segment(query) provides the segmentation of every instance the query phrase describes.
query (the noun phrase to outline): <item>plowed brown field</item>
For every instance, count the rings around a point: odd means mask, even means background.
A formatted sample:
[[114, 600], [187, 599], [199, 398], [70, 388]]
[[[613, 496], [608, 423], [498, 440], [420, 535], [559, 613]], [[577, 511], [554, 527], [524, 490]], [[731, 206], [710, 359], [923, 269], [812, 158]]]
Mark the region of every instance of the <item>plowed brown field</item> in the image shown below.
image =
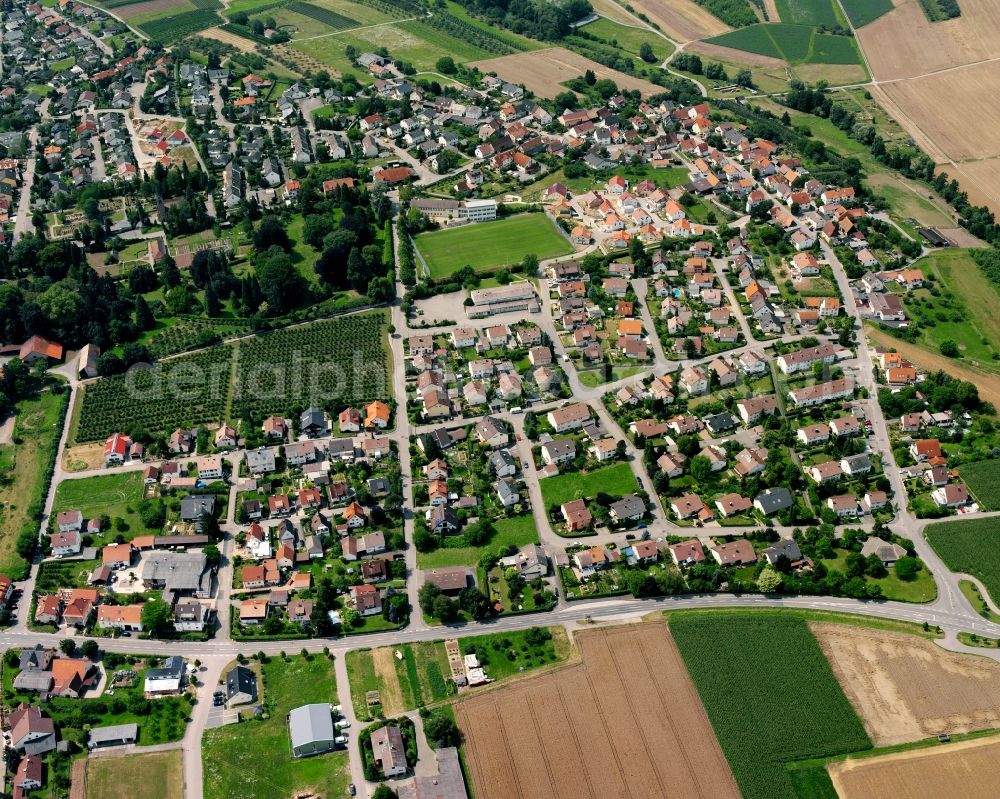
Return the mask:
[[466, 755], [476, 799], [605, 799], [610, 796], [637, 799], [734, 799], [740, 796], [701, 702], [665, 625], [653, 623], [621, 626], [576, 634], [583, 662], [457, 703], [455, 716], [466, 740]]
[[632, 0], [630, 4], [637, 12], [642, 13], [659, 26], [665, 34], [679, 43], [687, 42], [723, 34], [732, 29], [708, 11], [691, 0]]
[[[947, 652], [931, 641], [916, 636], [834, 624], [817, 623], [810, 625], [845, 692], [862, 719], [873, 742], [879, 746], [915, 741], [942, 733], [960, 733], [1000, 726], [1000, 664], [989, 659]], [[898, 796], [912, 796], [902, 792]]]
[[997, 764], [1000, 760], [1000, 737], [990, 737], [938, 747], [905, 752], [880, 757], [851, 760], [831, 764], [827, 767], [840, 799], [939, 799], [943, 797], [954, 797], [962, 799], [993, 799], [997, 794]]
[[496, 72], [502, 79], [515, 83], [520, 83], [539, 96], [551, 98], [566, 90], [564, 82], [583, 75], [588, 69], [593, 71], [598, 79], [608, 78], [614, 81], [619, 88], [631, 90], [636, 89], [646, 96], [662, 92], [662, 88], [648, 81], [630, 76], [609, 68], [560, 46], [539, 50], [519, 53], [471, 63], [469, 66], [478, 67], [483, 73]]

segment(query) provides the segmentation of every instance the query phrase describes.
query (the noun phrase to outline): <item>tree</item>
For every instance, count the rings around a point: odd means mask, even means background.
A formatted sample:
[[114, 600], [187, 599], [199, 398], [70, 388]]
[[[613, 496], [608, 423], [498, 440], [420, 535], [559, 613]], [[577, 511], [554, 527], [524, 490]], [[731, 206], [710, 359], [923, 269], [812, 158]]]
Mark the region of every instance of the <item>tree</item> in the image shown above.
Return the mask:
[[293, 307], [300, 298], [301, 279], [289, 255], [278, 247], [272, 247], [262, 256], [257, 258], [256, 269], [256, 276], [270, 312], [274, 314], [281, 314]]
[[651, 46], [648, 42], [644, 42], [640, 45], [639, 52], [639, 57], [644, 61], [648, 63], [652, 63], [656, 61], [656, 56]]
[[141, 613], [141, 622], [144, 629], [154, 636], [166, 631], [171, 621], [171, 609], [169, 605], [159, 600], [150, 600], [144, 604]]
[[221, 553], [217, 546], [213, 544], [210, 544], [205, 547], [203, 551], [206, 558], [206, 562], [209, 568], [217, 568], [221, 562]]
[[63, 639], [59, 646], [64, 655], [68, 657], [72, 657], [76, 650], [76, 643], [71, 639]]
[[450, 56], [443, 56], [436, 61], [436, 70], [445, 75], [453, 75], [457, 69], [454, 59]]
[[95, 660], [99, 653], [99, 646], [97, 642], [91, 639], [83, 641], [80, 648], [83, 655], [91, 660]]
[[939, 348], [942, 355], [951, 358], [957, 358], [961, 355], [960, 350], [956, 342], [950, 339], [942, 341]]
[[454, 720], [442, 713], [435, 713], [424, 721], [424, 731], [428, 740], [433, 742], [438, 746], [458, 746], [461, 741], [461, 734]]
[[372, 799], [398, 799], [398, 794], [387, 785], [383, 783], [377, 786], [375, 790], [372, 794]]
[[697, 455], [690, 460], [690, 471], [691, 477], [695, 484], [701, 485], [707, 481], [711, 474], [711, 464], [707, 457], [701, 455]]
[[205, 287], [204, 303], [205, 315], [211, 318], [220, 316], [221, 311], [221, 304], [212, 282], [210, 280]]
[[137, 328], [142, 331], [146, 331], [152, 329], [156, 322], [145, 298], [141, 294], [136, 296], [134, 314], [135, 312], [135, 323]]
[[435, 617], [443, 623], [448, 623], [454, 621], [458, 615], [458, 605], [449, 598], [443, 594], [439, 594], [433, 601], [431, 616]]
[[291, 244], [284, 226], [276, 216], [269, 214], [262, 219], [253, 237], [254, 248], [259, 252], [269, 251], [272, 247], [278, 247], [286, 252], [291, 252]]
[[757, 579], [757, 587], [763, 593], [774, 593], [781, 587], [783, 579], [782, 574], [770, 566], [766, 566], [761, 572]]
[[218, 541], [222, 536], [220, 526], [218, 520], [209, 511], [204, 511], [199, 518], [199, 522], [200, 532], [208, 537], [210, 541]]
[[738, 71], [733, 81], [738, 85], [745, 88], [753, 88], [754, 84], [753, 83], [752, 75], [749, 69], [743, 68]]
[[894, 568], [896, 576], [901, 580], [909, 582], [915, 579], [920, 569], [920, 563], [916, 558], [909, 556], [905, 556], [896, 561]]

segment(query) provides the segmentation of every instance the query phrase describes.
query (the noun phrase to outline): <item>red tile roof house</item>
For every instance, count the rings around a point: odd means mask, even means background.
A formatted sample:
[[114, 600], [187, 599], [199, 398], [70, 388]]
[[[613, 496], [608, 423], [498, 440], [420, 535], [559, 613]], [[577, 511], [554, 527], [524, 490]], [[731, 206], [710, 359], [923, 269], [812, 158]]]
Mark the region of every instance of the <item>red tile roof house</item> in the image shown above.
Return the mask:
[[106, 439], [103, 452], [105, 466], [124, 463], [131, 443], [130, 439], [123, 433], [114, 433]]
[[350, 603], [361, 616], [370, 616], [382, 614], [382, 600], [378, 587], [368, 584], [357, 586], [352, 586], [350, 590]]

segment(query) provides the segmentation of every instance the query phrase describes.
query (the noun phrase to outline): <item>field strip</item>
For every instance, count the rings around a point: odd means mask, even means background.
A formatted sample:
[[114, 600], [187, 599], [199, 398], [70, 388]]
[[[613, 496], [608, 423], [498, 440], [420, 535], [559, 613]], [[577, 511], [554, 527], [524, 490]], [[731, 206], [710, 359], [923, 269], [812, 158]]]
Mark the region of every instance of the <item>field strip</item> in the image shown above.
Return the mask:
[[302, 42], [325, 38], [379, 27], [396, 24], [408, 21], [419, 20], [419, 16], [406, 18], [396, 19], [380, 23], [333, 31], [329, 33], [321, 34], [309, 37], [295, 38], [290, 41], [294, 42]]
[[876, 85], [887, 85], [895, 83], [901, 83], [918, 80], [922, 78], [934, 76], [992, 63], [1000, 61], [1000, 56], [943, 68], [935, 70], [915, 76], [895, 78], [878, 81], [871, 81]]

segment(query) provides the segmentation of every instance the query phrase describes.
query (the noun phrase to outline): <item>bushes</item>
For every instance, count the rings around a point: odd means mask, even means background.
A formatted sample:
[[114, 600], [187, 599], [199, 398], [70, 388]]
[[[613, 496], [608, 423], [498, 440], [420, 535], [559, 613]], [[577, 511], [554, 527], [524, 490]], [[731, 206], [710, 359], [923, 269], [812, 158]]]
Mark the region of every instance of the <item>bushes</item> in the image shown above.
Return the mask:
[[746, 0], [696, 0], [698, 4], [704, 7], [719, 19], [732, 27], [737, 28], [755, 24], [759, 21], [749, 4]]

